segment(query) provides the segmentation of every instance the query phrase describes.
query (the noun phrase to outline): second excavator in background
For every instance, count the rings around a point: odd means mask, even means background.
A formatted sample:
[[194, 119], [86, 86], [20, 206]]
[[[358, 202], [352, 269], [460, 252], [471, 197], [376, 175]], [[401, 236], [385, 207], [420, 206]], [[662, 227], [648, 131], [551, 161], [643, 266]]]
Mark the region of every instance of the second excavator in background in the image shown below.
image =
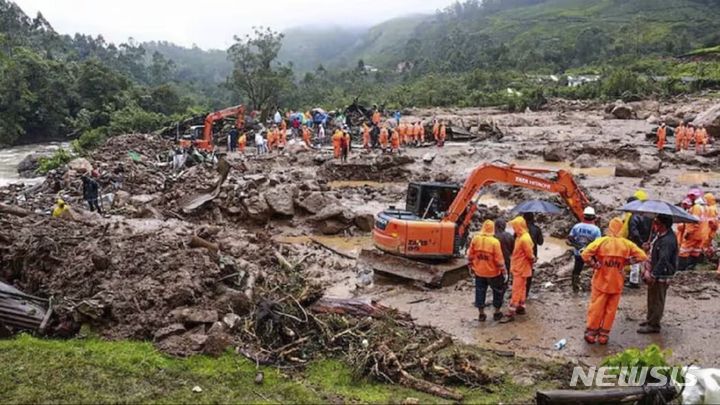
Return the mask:
[[557, 194], [562, 198], [576, 218], [581, 219], [583, 211], [589, 202], [569, 171], [519, 167], [512, 165], [491, 163], [481, 165], [473, 170], [461, 188], [454, 184], [438, 183], [409, 183], [404, 211], [393, 206], [377, 215], [373, 231], [373, 238], [376, 249], [362, 251], [361, 256], [362, 261], [378, 272], [419, 281], [432, 286], [438, 286], [446, 283], [448, 275], [466, 267], [467, 263], [464, 257], [464, 251], [469, 235], [469, 227], [476, 209], [481, 189], [492, 184], [504, 184]]
[[[213, 138], [214, 126], [217, 121], [233, 117], [235, 118], [235, 127], [240, 131], [244, 128], [245, 122], [245, 109], [243, 105], [238, 105], [208, 114], [205, 118], [203, 125], [192, 127], [193, 132], [190, 135], [179, 140], [179, 143], [182, 148], [188, 148], [193, 145], [196, 148], [210, 153], [214, 148]], [[202, 132], [200, 133], [201, 128]]]

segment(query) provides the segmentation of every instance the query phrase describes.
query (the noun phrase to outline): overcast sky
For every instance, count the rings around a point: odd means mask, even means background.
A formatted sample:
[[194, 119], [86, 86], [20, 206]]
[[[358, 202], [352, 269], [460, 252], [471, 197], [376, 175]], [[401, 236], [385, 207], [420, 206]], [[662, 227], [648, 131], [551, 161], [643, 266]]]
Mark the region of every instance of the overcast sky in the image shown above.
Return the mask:
[[195, 44], [203, 48], [227, 48], [232, 42], [233, 35], [249, 33], [252, 26], [269, 26], [277, 30], [306, 25], [321, 27], [328, 24], [354, 26], [375, 24], [397, 16], [415, 13], [431, 13], [452, 4], [454, 0], [249, 0], [61, 0], [14, 0], [29, 16], [34, 17], [39, 10], [58, 32], [65, 34], [81, 33], [95, 35], [102, 34], [107, 41], [119, 43], [132, 37], [140, 41], [166, 40], [187, 46]]

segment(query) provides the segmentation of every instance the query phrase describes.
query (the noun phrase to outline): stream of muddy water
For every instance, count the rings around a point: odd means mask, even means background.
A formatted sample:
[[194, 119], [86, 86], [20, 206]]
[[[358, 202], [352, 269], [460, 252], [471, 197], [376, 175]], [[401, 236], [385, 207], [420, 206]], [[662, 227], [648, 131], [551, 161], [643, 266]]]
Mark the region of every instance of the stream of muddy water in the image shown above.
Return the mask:
[[45, 144], [39, 144], [23, 145], [0, 149], [0, 187], [5, 186], [9, 184], [21, 182], [27, 184], [36, 184], [43, 181], [44, 177], [26, 178], [20, 178], [17, 169], [17, 165], [28, 155], [32, 153], [51, 153], [62, 147], [67, 147], [67, 144], [61, 143], [47, 143]]

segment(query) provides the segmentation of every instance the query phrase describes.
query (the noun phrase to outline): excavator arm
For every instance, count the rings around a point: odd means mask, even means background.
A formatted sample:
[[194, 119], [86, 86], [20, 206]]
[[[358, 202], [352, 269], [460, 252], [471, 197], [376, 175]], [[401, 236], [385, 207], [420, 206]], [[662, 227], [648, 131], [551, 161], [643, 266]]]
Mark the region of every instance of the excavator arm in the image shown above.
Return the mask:
[[208, 145], [212, 144], [213, 124], [214, 126], [215, 121], [227, 118], [233, 116], [237, 116], [236, 127], [241, 130], [244, 125], [244, 112], [245, 110], [243, 105], [240, 105], [231, 107], [208, 114], [204, 121], [203, 136], [203, 141]]
[[[451, 205], [443, 220], [453, 222], [457, 224], [456, 236], [464, 236], [476, 209], [474, 198], [482, 188], [492, 184], [507, 184], [535, 190], [559, 194], [577, 218], [582, 219], [584, 208], [588, 205], [589, 201], [568, 171], [517, 167], [512, 165], [485, 164], [473, 170]], [[550, 180], [537, 175], [542, 174], [556, 174], [556, 179]]]

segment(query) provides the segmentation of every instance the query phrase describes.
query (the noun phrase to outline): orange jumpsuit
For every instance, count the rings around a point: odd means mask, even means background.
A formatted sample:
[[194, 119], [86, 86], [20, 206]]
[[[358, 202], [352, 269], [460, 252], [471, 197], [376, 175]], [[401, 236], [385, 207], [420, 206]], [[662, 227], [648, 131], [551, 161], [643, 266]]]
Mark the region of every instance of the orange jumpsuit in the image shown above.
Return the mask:
[[382, 149], [386, 149], [387, 148], [389, 139], [388, 132], [387, 128], [382, 128], [380, 131], [379, 138], [379, 142], [380, 144]]
[[692, 127], [687, 127], [685, 131], [684, 142], [684, 148], [682, 149], [688, 150], [691, 142], [694, 141], [695, 137], [695, 129]]
[[406, 143], [407, 135], [407, 128], [406, 124], [402, 123], [396, 128], [399, 136], [400, 143], [404, 144]]
[[278, 145], [281, 147], [285, 147], [287, 144], [287, 131], [283, 129], [281, 124], [281, 129], [279, 130], [278, 141]]
[[712, 193], [707, 193], [703, 196], [707, 204], [705, 212], [708, 223], [708, 235], [703, 245], [705, 251], [707, 256], [711, 256], [713, 252], [712, 243], [717, 234], [718, 228], [718, 212], [716, 199]]
[[517, 217], [508, 223], [513, 227], [515, 235], [515, 240], [514, 249], [511, 258], [511, 266], [510, 271], [513, 276], [512, 293], [510, 305], [510, 315], [512, 316], [518, 308], [524, 308], [526, 297], [526, 291], [527, 278], [532, 275], [532, 268], [535, 258], [533, 251], [534, 245], [530, 236], [526, 222], [523, 217]]
[[370, 128], [365, 124], [363, 124], [363, 130], [362, 134], [363, 148], [368, 149], [370, 148], [370, 143], [371, 139], [370, 132]]
[[438, 146], [441, 147], [443, 146], [446, 138], [446, 127], [444, 124], [440, 126], [439, 134], [437, 139], [438, 143]]
[[709, 224], [704, 207], [698, 204], [694, 204], [688, 212], [701, 220], [696, 224], [691, 223], [678, 225], [678, 232], [680, 245], [679, 254], [680, 258], [697, 257], [703, 253], [703, 246], [709, 234]]
[[282, 120], [279, 125], [279, 129], [281, 133], [284, 133], [287, 129], [287, 124], [285, 120]]
[[685, 126], [682, 124], [677, 127], [677, 128], [675, 132], [675, 147], [676, 151], [681, 151], [683, 148], [684, 144], [685, 130]]
[[240, 152], [244, 154], [245, 150], [247, 143], [247, 138], [246, 134], [243, 133], [239, 138], [238, 141], [238, 147]]
[[631, 259], [640, 262], [647, 260], [647, 254], [631, 241], [620, 236], [623, 226], [623, 221], [619, 218], [613, 218], [610, 223], [607, 236], [596, 239], [585, 248], [581, 255], [582, 259], [586, 262], [595, 262], [595, 268], [592, 280], [592, 291], [587, 316], [587, 324], [586, 339], [590, 343], [594, 343], [594, 336], [600, 334], [600, 343], [605, 344], [614, 322], [625, 280], [624, 275], [624, 268]]
[[705, 145], [707, 144], [708, 140], [708, 136], [707, 131], [703, 128], [699, 128], [695, 133], [696, 153], [700, 153], [701, 151], [705, 152]]
[[381, 115], [379, 111], [375, 111], [372, 115], [372, 122], [375, 126], [379, 125], [381, 119]]
[[666, 127], [662, 126], [658, 128], [657, 133], [657, 147], [658, 151], [662, 151], [663, 150], [666, 143]]
[[425, 141], [425, 128], [423, 124], [421, 122], [418, 126], [417, 138], [420, 143], [424, 143]]
[[311, 133], [310, 129], [306, 126], [305, 125], [302, 129], [302, 134], [303, 140], [305, 144], [307, 147], [311, 147]]
[[436, 142], [438, 141], [440, 132], [440, 126], [438, 122], [436, 121], [433, 125], [433, 136]]
[[390, 138], [391, 148], [393, 152], [395, 151], [399, 151], [401, 140], [400, 134], [397, 130], [393, 130]]
[[343, 137], [343, 133], [340, 129], [336, 130], [332, 137], [332, 142], [334, 157], [337, 159], [339, 159], [341, 155], [341, 142]]
[[483, 224], [480, 233], [473, 237], [468, 250], [467, 257], [471, 268], [477, 277], [493, 278], [505, 273], [505, 264], [503, 254], [499, 240], [494, 235], [495, 231], [494, 222], [490, 220], [486, 220]]
[[273, 130], [268, 131], [267, 138], [267, 143], [268, 151], [272, 151], [277, 142], [277, 130], [275, 129], [271, 129]]

